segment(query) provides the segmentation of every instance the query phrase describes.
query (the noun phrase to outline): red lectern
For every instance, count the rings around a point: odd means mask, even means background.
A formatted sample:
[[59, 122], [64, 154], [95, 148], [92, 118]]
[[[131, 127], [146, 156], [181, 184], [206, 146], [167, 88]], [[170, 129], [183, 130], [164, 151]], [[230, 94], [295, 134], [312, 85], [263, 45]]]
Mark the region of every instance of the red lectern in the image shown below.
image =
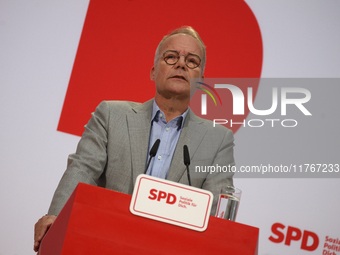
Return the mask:
[[133, 215], [129, 210], [131, 196], [106, 189], [84, 184], [79, 184], [52, 226], [44, 238], [40, 248], [39, 255], [74, 255], [139, 254], [146, 254], [151, 255], [172, 254], [215, 254], [252, 255], [257, 254], [259, 228], [253, 227], [217, 218], [210, 217], [208, 228], [203, 233]]

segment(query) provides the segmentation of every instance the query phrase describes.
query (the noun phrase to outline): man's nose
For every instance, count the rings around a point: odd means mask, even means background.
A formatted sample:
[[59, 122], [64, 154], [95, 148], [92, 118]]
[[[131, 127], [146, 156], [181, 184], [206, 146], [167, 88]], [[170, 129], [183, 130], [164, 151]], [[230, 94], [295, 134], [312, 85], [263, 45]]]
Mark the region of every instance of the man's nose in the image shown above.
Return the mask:
[[176, 64], [176, 68], [180, 68], [187, 69], [186, 63], [185, 61], [185, 57], [184, 55], [180, 55], [179, 58], [178, 62]]

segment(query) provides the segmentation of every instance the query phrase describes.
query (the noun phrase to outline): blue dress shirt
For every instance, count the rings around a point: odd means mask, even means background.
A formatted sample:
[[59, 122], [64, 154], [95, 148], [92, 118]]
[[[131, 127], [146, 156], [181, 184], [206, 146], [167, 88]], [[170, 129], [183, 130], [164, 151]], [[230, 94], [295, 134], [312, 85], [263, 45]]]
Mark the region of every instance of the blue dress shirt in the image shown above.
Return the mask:
[[[183, 126], [184, 120], [187, 114], [188, 109], [181, 115], [180, 115], [168, 122], [166, 122], [165, 116], [154, 100], [153, 107], [151, 123], [151, 127], [149, 145], [149, 151], [157, 139], [160, 139], [160, 144], [156, 156], [152, 160], [148, 169], [147, 174], [157, 177], [165, 179], [167, 176], [173, 156], [180, 134]], [[150, 156], [148, 155], [148, 161]]]

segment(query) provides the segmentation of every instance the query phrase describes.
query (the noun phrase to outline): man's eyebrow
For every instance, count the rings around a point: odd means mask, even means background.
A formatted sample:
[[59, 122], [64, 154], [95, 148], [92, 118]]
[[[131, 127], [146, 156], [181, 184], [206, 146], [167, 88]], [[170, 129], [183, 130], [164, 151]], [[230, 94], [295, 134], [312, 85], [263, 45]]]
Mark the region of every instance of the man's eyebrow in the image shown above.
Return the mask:
[[[199, 55], [199, 54], [194, 53], [190, 52], [187, 52], [186, 56], [189, 55], [193, 55], [197, 56], [201, 58]], [[172, 51], [170, 52], [175, 52], [179, 54], [179, 51], [175, 50], [172, 50], [170, 49], [165, 51], [164, 50], [163, 55], [165, 52]]]

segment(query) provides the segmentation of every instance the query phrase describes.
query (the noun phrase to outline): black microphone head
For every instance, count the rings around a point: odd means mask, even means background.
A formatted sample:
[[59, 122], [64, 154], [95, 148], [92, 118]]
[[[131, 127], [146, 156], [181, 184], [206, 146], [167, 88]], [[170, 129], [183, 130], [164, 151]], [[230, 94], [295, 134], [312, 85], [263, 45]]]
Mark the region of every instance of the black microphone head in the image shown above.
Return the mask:
[[183, 147], [183, 151], [184, 163], [186, 166], [190, 165], [190, 157], [188, 147], [189, 146], [185, 145]]
[[157, 139], [153, 145], [151, 149], [149, 155], [150, 153], [150, 157], [154, 157], [156, 154], [158, 150], [160, 142], [160, 139]]

